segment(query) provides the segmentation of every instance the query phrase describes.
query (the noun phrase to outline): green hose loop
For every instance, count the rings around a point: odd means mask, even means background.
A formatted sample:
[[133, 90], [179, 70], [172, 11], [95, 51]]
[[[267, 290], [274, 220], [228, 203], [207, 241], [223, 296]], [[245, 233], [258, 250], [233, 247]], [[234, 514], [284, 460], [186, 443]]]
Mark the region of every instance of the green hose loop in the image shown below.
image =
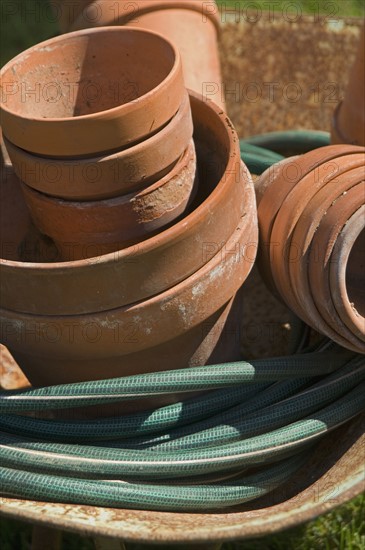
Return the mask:
[[352, 353], [341, 349], [338, 354], [329, 353], [319, 354], [304, 354], [287, 357], [255, 360], [251, 362], [244, 361], [203, 367], [160, 372], [105, 380], [70, 384], [27, 390], [0, 392], [0, 413], [11, 413], [27, 411], [41, 411], [103, 404], [180, 392], [187, 392], [221, 388], [235, 384], [250, 383], [272, 382], [289, 378], [299, 378], [303, 376], [303, 372], [308, 376], [315, 376], [331, 372], [341, 365], [344, 357], [351, 357]]
[[314, 149], [325, 146], [330, 145], [330, 135], [328, 132], [308, 130], [295, 130], [291, 131], [286, 131], [272, 132], [246, 138], [244, 141], [248, 144], [271, 150], [271, 151], [284, 156], [290, 156], [298, 154], [303, 154]]
[[273, 462], [301, 450], [305, 447], [363, 410], [365, 406], [365, 381], [344, 396], [310, 416], [272, 431], [235, 442], [196, 450], [169, 452], [158, 452], [146, 450], [123, 450], [80, 445], [57, 444], [29, 441], [5, 434], [0, 434], [0, 461], [3, 466], [28, 471], [40, 471], [46, 473], [64, 475], [68, 477], [78, 476], [105, 479], [109, 478], [120, 479], [149, 479], [178, 478], [193, 474], [200, 475], [240, 467]]
[[83, 480], [26, 472], [5, 468], [0, 468], [0, 477], [2, 481], [2, 494], [15, 497], [77, 504], [81, 502], [94, 506], [117, 507], [140, 509], [175, 511], [187, 511], [206, 510], [232, 506], [260, 497], [279, 486], [289, 479], [292, 475], [304, 462], [306, 455], [290, 459], [275, 465], [263, 471], [232, 482], [212, 485], [194, 485], [190, 486], [166, 485], [161, 486], [123, 482], [117, 483]]

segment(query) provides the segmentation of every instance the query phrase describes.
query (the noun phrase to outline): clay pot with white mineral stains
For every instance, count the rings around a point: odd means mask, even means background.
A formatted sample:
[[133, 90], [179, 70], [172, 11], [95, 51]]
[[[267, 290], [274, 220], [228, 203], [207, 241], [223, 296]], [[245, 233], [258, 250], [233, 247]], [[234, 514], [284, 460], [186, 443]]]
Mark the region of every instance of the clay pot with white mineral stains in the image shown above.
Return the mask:
[[161, 36], [141, 29], [114, 27], [83, 30], [53, 38], [30, 48], [10, 61], [1, 70], [2, 103], [1, 112], [3, 133], [11, 143], [29, 152], [50, 157], [72, 157], [93, 156], [107, 152], [114, 152], [148, 138], [169, 122], [179, 109], [186, 93], [183, 80], [181, 58], [177, 48]]
[[79, 200], [86, 201], [109, 198], [128, 193], [144, 188], [156, 182], [168, 174], [174, 167], [187, 148], [193, 133], [193, 127], [188, 93], [187, 92], [176, 115], [159, 132], [139, 143], [116, 153], [97, 157], [70, 159], [49, 158], [29, 153], [11, 143], [5, 137], [5, 143], [15, 171], [18, 176], [26, 185], [51, 196], [71, 200]]
[[191, 203], [197, 191], [196, 158], [194, 142], [192, 141], [175, 166], [164, 178], [140, 191], [109, 199], [90, 202], [67, 201], [45, 195], [23, 184], [22, 189], [34, 223], [41, 232], [52, 239], [60, 252], [60, 257], [65, 261], [78, 260], [108, 254], [144, 240], [150, 235], [162, 229], [183, 214]]
[[357, 54], [349, 75], [349, 80], [343, 100], [337, 106], [334, 112], [332, 121], [331, 140], [333, 144], [346, 143], [351, 143], [357, 145], [365, 145], [365, 24], [361, 33]]
[[365, 193], [364, 173], [365, 159], [365, 148], [350, 145], [322, 147], [295, 159], [287, 159], [276, 166], [274, 171], [264, 173], [257, 183], [259, 200], [258, 212], [261, 237], [259, 264], [265, 278], [285, 303], [305, 322], [341, 345], [358, 352], [365, 353], [364, 295], [359, 289], [364, 287], [365, 273], [363, 264], [359, 260], [359, 250], [363, 239], [364, 219], [361, 215]]
[[[205, 263], [222, 249], [242, 217], [250, 219], [249, 212], [256, 207], [251, 195], [251, 178], [241, 161], [238, 137], [226, 115], [211, 102], [204, 102], [191, 92], [190, 97], [194, 128], [194, 139], [197, 152], [199, 183], [198, 195], [192, 211], [181, 220], [162, 232], [136, 245], [107, 255], [74, 262], [60, 262], [53, 256], [43, 255], [44, 248], [40, 247], [32, 263], [23, 261], [20, 255], [17, 261], [9, 261], [5, 256], [0, 262], [2, 273], [0, 280], [1, 300], [3, 308], [21, 313], [49, 315], [69, 315], [98, 312], [126, 305], [156, 295], [176, 285], [200, 269]], [[17, 210], [4, 208], [5, 214], [0, 221], [5, 225], [18, 216]], [[251, 257], [255, 257], [255, 242], [253, 242]], [[22, 243], [13, 243], [17, 247]]]
[[71, 25], [69, 30], [76, 30], [95, 26], [124, 25], [142, 28], [157, 32], [171, 40], [178, 48], [182, 56], [185, 82], [187, 87], [212, 100], [225, 109], [218, 45], [218, 36], [220, 28], [220, 17], [218, 7], [215, 0], [206, 1], [200, 0], [140, 0], [134, 3], [127, 0], [95, 0], [79, 13], [79, 15]]
[[[96, 313], [68, 316], [49, 316], [22, 314], [1, 309], [1, 322], [6, 344], [17, 359], [22, 358], [20, 364], [31, 382], [49, 384], [65, 381], [122, 376], [133, 373], [197, 365], [187, 353], [194, 355], [212, 327], [211, 322], [218, 318], [241, 286], [254, 264], [246, 249], [247, 241], [253, 243], [257, 238], [257, 228], [255, 224], [255, 211], [251, 210], [250, 231], [242, 221], [225, 244], [228, 250], [221, 251], [198, 271], [177, 285], [151, 298], [123, 307]], [[31, 338], [31, 327], [36, 328], [40, 338]], [[205, 357], [205, 363], [214, 350], [214, 344]], [[37, 377], [33, 379], [33, 373], [28, 364], [34, 366]], [[173, 353], [162, 353], [169, 348]], [[52, 368], [48, 367], [52, 360]]]
[[[2, 340], [9, 348], [32, 383], [45, 385], [61, 382], [120, 376], [132, 373], [185, 367], [239, 359], [239, 319], [241, 299], [237, 294], [254, 263], [258, 236], [255, 199], [252, 180], [241, 162], [238, 139], [230, 123], [218, 107], [202, 101], [192, 94], [191, 99], [201, 189], [195, 209], [183, 219], [166, 230], [138, 245], [137, 252], [129, 248], [124, 263], [112, 254], [96, 259], [62, 263], [23, 263], [20, 258], [16, 261], [3, 261], [1, 322]], [[26, 279], [27, 290], [21, 298], [14, 293]], [[7, 219], [17, 216], [19, 205], [13, 205], [13, 212], [8, 211]], [[153, 406], [166, 401], [149, 401], [145, 406]], [[140, 286], [133, 277], [134, 273], [139, 278]], [[168, 396], [173, 401], [180, 396]]]

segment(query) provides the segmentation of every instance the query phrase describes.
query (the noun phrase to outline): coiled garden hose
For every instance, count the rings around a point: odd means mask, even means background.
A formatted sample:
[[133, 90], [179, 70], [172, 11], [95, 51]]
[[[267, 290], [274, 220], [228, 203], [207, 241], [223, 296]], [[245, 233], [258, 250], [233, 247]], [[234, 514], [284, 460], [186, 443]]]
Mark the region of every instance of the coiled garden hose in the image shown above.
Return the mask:
[[[240, 362], [50, 387], [0, 392], [0, 490], [3, 495], [49, 501], [140, 509], [179, 511], [216, 509], [235, 505], [260, 497], [287, 481], [306, 461], [309, 449], [322, 437], [365, 409], [365, 357], [346, 350], [327, 340], [307, 348], [308, 328], [300, 321], [295, 327], [291, 356]], [[40, 412], [106, 404], [160, 395], [203, 390], [209, 393], [154, 410], [99, 420], [52, 420], [33, 416]], [[281, 159], [279, 152], [289, 148], [297, 153], [328, 143], [328, 134], [307, 132], [283, 132], [241, 141], [241, 151], [246, 164], [266, 168]], [[271, 146], [275, 152], [263, 149]]]
[[297, 130], [295, 131], [289, 131], [273, 132], [250, 137], [240, 140], [240, 145], [241, 155], [247, 167], [253, 174], [260, 175], [267, 169], [287, 156], [302, 154], [319, 147], [325, 146], [330, 144], [330, 135], [328, 132], [304, 130]]

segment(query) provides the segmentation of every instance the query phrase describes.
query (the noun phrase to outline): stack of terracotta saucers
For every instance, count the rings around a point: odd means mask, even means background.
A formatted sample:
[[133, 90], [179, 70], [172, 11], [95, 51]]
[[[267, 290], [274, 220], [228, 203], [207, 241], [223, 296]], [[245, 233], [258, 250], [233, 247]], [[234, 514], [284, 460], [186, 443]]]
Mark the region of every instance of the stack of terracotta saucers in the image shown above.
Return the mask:
[[[3, 128], [6, 145], [18, 178], [1, 180], [2, 206], [1, 313], [2, 339], [34, 386], [95, 379], [229, 361], [240, 358], [241, 287], [255, 262], [258, 237], [256, 204], [252, 180], [240, 157], [239, 139], [223, 109], [184, 88], [180, 58], [176, 49], [160, 35], [133, 28], [114, 27], [78, 31], [44, 42], [12, 60], [2, 71], [3, 91]], [[145, 407], [182, 398], [171, 395], [144, 403]], [[26, 201], [34, 224], [24, 206]]]
[[81, 259], [114, 251], [144, 239], [174, 221], [189, 208], [197, 189], [195, 148], [192, 140], [193, 126], [188, 93], [184, 86], [180, 54], [173, 45], [157, 34], [136, 29], [102, 28], [74, 33], [39, 44], [14, 59], [2, 71], [4, 96], [2, 120], [4, 140], [16, 173], [23, 183], [23, 191], [34, 222], [40, 231], [55, 242], [63, 260]]
[[261, 272], [269, 287], [302, 319], [310, 326], [344, 347], [361, 353], [365, 353], [365, 296], [364, 292], [365, 194], [364, 168], [365, 164], [365, 147], [351, 145], [332, 145], [309, 152], [302, 156], [285, 159], [262, 174], [257, 184], [259, 204], [258, 213], [261, 239], [259, 257]]

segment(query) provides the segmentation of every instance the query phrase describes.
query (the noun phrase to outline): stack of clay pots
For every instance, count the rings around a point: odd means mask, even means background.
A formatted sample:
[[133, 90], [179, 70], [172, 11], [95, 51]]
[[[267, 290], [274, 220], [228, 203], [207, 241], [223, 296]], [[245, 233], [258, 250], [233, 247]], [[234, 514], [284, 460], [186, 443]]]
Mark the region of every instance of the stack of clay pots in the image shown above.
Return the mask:
[[[33, 385], [40, 385], [123, 376], [129, 374], [208, 364], [238, 359], [240, 355], [240, 289], [255, 261], [258, 233], [255, 197], [251, 178], [240, 158], [239, 140], [229, 120], [219, 107], [184, 89], [177, 51], [160, 36], [136, 29], [112, 27], [70, 33], [37, 46], [10, 62], [2, 71], [2, 80], [8, 100], [2, 107], [6, 144], [25, 195], [5, 193], [1, 223], [8, 239], [15, 220], [22, 231], [12, 233], [12, 243], [2, 242], [1, 279], [1, 337]], [[120, 105], [112, 103], [108, 95], [103, 94], [97, 110], [84, 101], [81, 84], [90, 82], [90, 73], [97, 68], [103, 93], [110, 89], [103, 85], [103, 70], [109, 79], [122, 82], [129, 67], [129, 81], [138, 81], [138, 97]], [[48, 80], [65, 72], [63, 80], [80, 81], [75, 100], [71, 105], [65, 98], [55, 104], [43, 100], [21, 103], [11, 91], [21, 88], [23, 81], [34, 90], [37, 81], [45, 82], [45, 70]], [[113, 246], [113, 252], [74, 259], [75, 247], [70, 258], [62, 232], [73, 243], [84, 243], [83, 226], [89, 231], [87, 242]], [[82, 177], [90, 165], [100, 167], [102, 178], [94, 184]], [[128, 64], [125, 51], [130, 39], [130, 57], [138, 52], [142, 41], [143, 65]], [[107, 43], [124, 40], [123, 46], [114, 47], [110, 61], [102, 47], [104, 38]], [[134, 244], [127, 245], [124, 235], [137, 227], [137, 222], [144, 227], [133, 234]], [[55, 165], [61, 177], [53, 183], [46, 177]], [[52, 255], [52, 238], [63, 255], [62, 261]], [[123, 223], [117, 247], [114, 226], [118, 223]], [[111, 161], [118, 165], [118, 178], [112, 179]], [[28, 205], [34, 224], [24, 209], [24, 198]], [[105, 221], [98, 217], [99, 204], [105, 213]], [[152, 49], [151, 42], [164, 49], [164, 53]], [[168, 221], [159, 224], [156, 212]], [[119, 205], [131, 210], [118, 214]], [[177, 397], [169, 395], [165, 401], [173, 401]], [[75, 180], [68, 175], [75, 168]], [[143, 181], [143, 190], [136, 191]], [[146, 406], [155, 406], [152, 399]]]
[[317, 149], [302, 156], [285, 159], [265, 172], [258, 182], [258, 210], [260, 237], [259, 266], [267, 284], [298, 316], [315, 329], [346, 348], [365, 354], [365, 265], [364, 261], [365, 233], [365, 182], [364, 178], [365, 162], [365, 149], [359, 146], [345, 145], [334, 145]]
[[357, 145], [365, 145], [365, 24], [362, 30], [357, 53], [354, 64], [351, 68], [349, 75], [349, 80], [343, 100], [337, 106], [333, 115], [331, 137], [331, 142], [335, 144], [344, 143], [349, 143]]
[[191, 203], [196, 191], [196, 155], [192, 140], [193, 128], [188, 94], [184, 86], [180, 56], [175, 47], [160, 36], [143, 30], [113, 28], [88, 30], [53, 39], [36, 46], [10, 62], [2, 71], [6, 100], [3, 105], [3, 130], [5, 144], [17, 175], [24, 183], [23, 191], [35, 225], [56, 243], [63, 260], [81, 259], [110, 252], [140, 241], [166, 226], [184, 213]]
[[220, 17], [218, 7], [215, 0], [142, 0], [135, 1], [125, 0], [51, 0], [55, 10], [55, 17], [59, 20], [61, 32], [66, 32], [99, 26], [122, 25], [143, 28], [159, 33], [171, 40], [178, 48], [182, 56], [185, 82], [187, 87], [208, 98], [213, 100], [224, 109], [225, 105], [220, 66], [220, 60], [217, 40], [220, 28]]

